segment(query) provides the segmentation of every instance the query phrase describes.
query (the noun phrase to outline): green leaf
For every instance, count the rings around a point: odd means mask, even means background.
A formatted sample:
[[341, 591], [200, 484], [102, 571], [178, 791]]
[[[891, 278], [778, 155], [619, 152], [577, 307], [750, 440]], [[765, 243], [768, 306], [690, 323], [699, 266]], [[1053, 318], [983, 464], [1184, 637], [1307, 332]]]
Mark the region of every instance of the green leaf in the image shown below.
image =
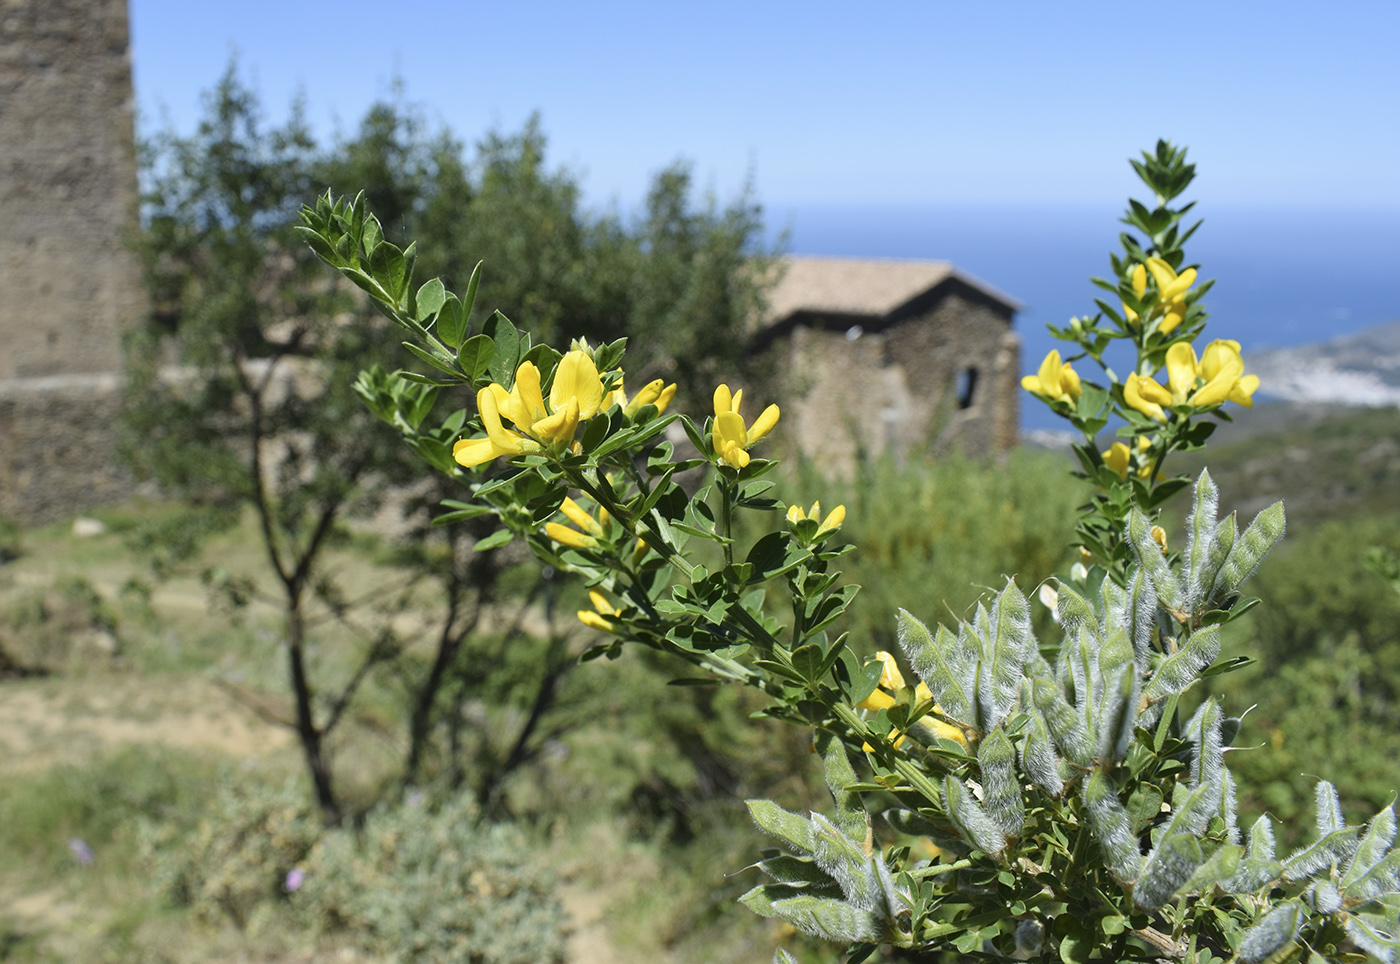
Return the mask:
[[1165, 799], [1162, 790], [1152, 783], [1142, 783], [1131, 793], [1126, 807], [1129, 817], [1132, 834], [1139, 835], [1154, 821], [1161, 815], [1161, 807]]
[[486, 507], [471, 507], [467, 509], [445, 513], [434, 518], [431, 524], [436, 527], [443, 526], [474, 518], [492, 511]]
[[825, 654], [820, 646], [814, 643], [810, 643], [800, 647], [792, 652], [790, 656], [794, 670], [808, 682], [815, 683], [820, 679]]
[[399, 307], [407, 291], [408, 281], [408, 263], [403, 250], [386, 241], [377, 245], [370, 256], [368, 265], [370, 273], [392, 298], [394, 307]]
[[1080, 925], [1075, 925], [1064, 935], [1060, 938], [1059, 949], [1060, 960], [1067, 964], [1086, 964], [1097, 947], [1097, 942], [1094, 932]]
[[1166, 904], [1190, 878], [1205, 860], [1200, 843], [1193, 835], [1179, 832], [1164, 839], [1153, 851], [1144, 865], [1141, 876], [1134, 886], [1133, 894], [1134, 904], [1145, 910], [1154, 910]]
[[1244, 533], [1239, 536], [1219, 572], [1211, 595], [1216, 596], [1227, 593], [1238, 592], [1240, 587], [1255, 571], [1262, 560], [1283, 536], [1285, 529], [1285, 514], [1282, 502], [1277, 502], [1258, 514]]
[[394, 372], [396, 376], [416, 384], [433, 387], [456, 387], [462, 383], [458, 381], [434, 379], [416, 372], [404, 370]]
[[469, 279], [466, 290], [461, 298], [461, 323], [465, 332], [469, 324], [471, 315], [474, 309], [476, 299], [482, 272], [483, 261], [478, 261], [473, 270]]
[[483, 334], [493, 342], [494, 351], [489, 360], [488, 370], [495, 382], [507, 388], [513, 385], [515, 373], [520, 355], [520, 336], [514, 325], [499, 311], [494, 311], [483, 327]]
[[872, 659], [862, 666], [861, 674], [853, 679], [849, 695], [851, 702], [856, 705], [868, 698], [877, 688], [882, 675], [882, 664], [877, 660]]
[[458, 350], [458, 361], [463, 371], [467, 373], [473, 381], [479, 379], [488, 369], [494, 356], [495, 345], [487, 334], [478, 334], [467, 339]]
[[1252, 657], [1240, 655], [1228, 658], [1212, 664], [1200, 671], [1199, 676], [1205, 678], [1231, 672], [1253, 664], [1257, 661]]
[[[427, 324], [442, 308], [446, 302], [446, 293], [445, 288], [441, 280], [434, 277], [419, 288], [416, 298], [416, 310], [414, 316], [420, 323]], [[449, 344], [449, 347], [455, 348], [457, 344]]]
[[468, 329], [466, 317], [459, 300], [456, 295], [448, 293], [445, 297], [445, 302], [438, 316], [436, 332], [439, 338], [448, 348], [458, 349], [466, 337]]
[[787, 532], [771, 532], [759, 539], [750, 550], [745, 561], [755, 566], [755, 580], [765, 580], [789, 572], [810, 557], [810, 553], [795, 542]]
[[785, 809], [769, 800], [747, 800], [746, 805], [753, 820], [760, 829], [786, 842], [798, 850], [809, 855], [814, 853], [816, 848], [815, 837], [811, 823], [808, 819]]
[[501, 529], [477, 541], [472, 548], [472, 552], [483, 552], [503, 546], [512, 541], [515, 533], [508, 529]]
[[770, 905], [775, 915], [805, 933], [828, 940], [848, 943], [859, 941], [880, 941], [886, 933], [879, 919], [870, 912], [830, 898], [800, 896], [776, 901]]
[[1110, 394], [1108, 390], [1092, 384], [1084, 384], [1076, 408], [1078, 416], [1085, 419], [1092, 419], [1099, 415], [1109, 400]]
[[453, 361], [449, 358], [443, 358], [420, 347], [414, 343], [405, 341], [401, 343], [409, 352], [430, 365], [449, 374], [455, 375], [459, 374], [453, 366]]
[[970, 699], [962, 681], [971, 668], [958, 651], [957, 639], [944, 627], [940, 625], [936, 639], [924, 623], [904, 609], [899, 609], [897, 615], [897, 637], [901, 648], [919, 676], [929, 688], [934, 699], [950, 717], [969, 722], [972, 711]]
[[1276, 907], [1245, 933], [1239, 947], [1239, 956], [1243, 961], [1256, 964], [1269, 958], [1292, 943], [1306, 918], [1305, 909], [1297, 902], [1290, 901]]

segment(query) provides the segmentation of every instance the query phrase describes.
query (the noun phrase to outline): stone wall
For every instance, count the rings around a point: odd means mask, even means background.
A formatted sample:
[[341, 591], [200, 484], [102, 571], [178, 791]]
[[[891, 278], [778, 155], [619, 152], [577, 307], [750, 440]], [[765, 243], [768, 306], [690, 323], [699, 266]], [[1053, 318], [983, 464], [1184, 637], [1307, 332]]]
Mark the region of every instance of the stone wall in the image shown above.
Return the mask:
[[[45, 521], [125, 494], [109, 465], [95, 466], [91, 457], [108, 455], [111, 422], [119, 408], [120, 341], [123, 328], [144, 310], [139, 274], [125, 243], [136, 226], [136, 170], [133, 139], [132, 86], [125, 0], [0, 0], [0, 225], [0, 406], [0, 515], [26, 523]], [[88, 454], [76, 462], [55, 458], [55, 453]]]
[[[956, 449], [976, 458], [1005, 451], [1016, 444], [1019, 400], [1019, 340], [1011, 330], [1009, 315], [966, 295], [947, 294], [913, 314], [877, 328], [858, 316], [811, 315], [772, 343], [763, 368], [772, 375], [766, 394], [781, 405], [780, 436], [825, 470], [848, 476], [859, 456], [877, 457], [888, 452], [898, 460], [929, 453], [936, 455]], [[753, 403], [745, 403], [750, 417], [762, 409]]]
[[119, 374], [105, 373], [0, 381], [0, 517], [31, 524], [63, 518], [100, 505], [113, 503], [129, 495], [133, 487], [129, 472], [117, 461], [112, 419], [120, 405], [122, 384]]

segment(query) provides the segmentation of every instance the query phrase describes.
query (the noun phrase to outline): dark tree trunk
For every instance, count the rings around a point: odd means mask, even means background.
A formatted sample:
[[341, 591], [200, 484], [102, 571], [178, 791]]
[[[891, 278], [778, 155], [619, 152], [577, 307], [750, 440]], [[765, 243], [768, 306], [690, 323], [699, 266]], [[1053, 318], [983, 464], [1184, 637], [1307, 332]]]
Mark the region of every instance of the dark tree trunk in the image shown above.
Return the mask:
[[304, 654], [304, 621], [299, 598], [292, 594], [289, 598], [286, 612], [289, 670], [296, 710], [296, 728], [308, 769], [311, 776], [317, 802], [328, 825], [339, 825], [341, 814], [334, 796], [330, 770], [324, 752], [323, 733], [314, 721], [314, 696], [307, 676]]

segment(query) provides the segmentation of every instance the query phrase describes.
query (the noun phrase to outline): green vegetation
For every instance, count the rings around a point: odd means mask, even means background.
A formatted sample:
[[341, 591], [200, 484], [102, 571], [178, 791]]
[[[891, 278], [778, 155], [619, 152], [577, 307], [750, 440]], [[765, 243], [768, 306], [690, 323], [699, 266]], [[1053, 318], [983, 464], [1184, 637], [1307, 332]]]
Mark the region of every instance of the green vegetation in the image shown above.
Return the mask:
[[[764, 715], [811, 729], [836, 811], [802, 816], [766, 798], [746, 802], [756, 823], [797, 855], [769, 850], [759, 866], [772, 881], [749, 890], [739, 902], [862, 959], [883, 948], [915, 955], [977, 952], [992, 959], [1157, 957], [1258, 962], [1309, 952], [1314, 960], [1352, 960], [1358, 950], [1390, 962], [1400, 950], [1400, 863], [1393, 806], [1351, 825], [1334, 785], [1320, 778], [1314, 788], [1315, 832], [1301, 850], [1281, 853], [1267, 813], [1243, 836], [1237, 782], [1224, 762], [1243, 726], [1201, 683], [1244, 667], [1248, 657], [1222, 655], [1222, 633], [1260, 602], [1240, 593], [1285, 532], [1283, 503], [1269, 505], [1248, 522], [1220, 510], [1218, 487], [1204, 470], [1196, 480], [1183, 540], [1158, 522], [1162, 505], [1189, 480], [1159, 475], [1167, 455], [1200, 449], [1226, 402], [1248, 407], [1260, 379], [1246, 373], [1237, 342], [1219, 338], [1195, 352], [1207, 318], [1182, 246], [1196, 230], [1179, 222], [1194, 205], [1170, 206], [1195, 177], [1183, 150], [1162, 142], [1133, 164], [1151, 201], [1130, 200], [1122, 255], [1111, 258], [1115, 280], [1094, 280], [1122, 300], [1052, 332], [1079, 350], [1069, 361], [1053, 351], [1023, 385], [1081, 431], [1079, 476], [1095, 484], [1074, 533], [1083, 558], [1038, 594], [1062, 629], [1047, 640], [1034, 634], [1028, 601], [1011, 578], [950, 631], [900, 610], [898, 641], [916, 676], [911, 685], [891, 652], [864, 659], [842, 631], [856, 592], [832, 566], [852, 548], [832, 541], [848, 512], [784, 505], [756, 448], [780, 419], [776, 404], [748, 422], [729, 384], [714, 389], [712, 418], [667, 411], [659, 380], [635, 403], [622, 394], [624, 342], [554, 349], [495, 314], [475, 334], [469, 320], [476, 284], [454, 296], [439, 279], [415, 280], [413, 251], [390, 244], [364, 198], [323, 197], [302, 211], [302, 235], [322, 259], [366, 292], [404, 330], [426, 371], [362, 374], [365, 400], [430, 466], [463, 486], [444, 522], [494, 515], [506, 531], [546, 563], [586, 579], [592, 608], [579, 619], [610, 638], [583, 655], [615, 657], [633, 646], [678, 656], [698, 671], [684, 686], [741, 683], [764, 695]], [[432, 418], [436, 388], [470, 388], [478, 405]], [[1102, 361], [1104, 349], [1120, 338], [1137, 350], [1126, 382]], [[675, 477], [706, 462], [712, 471], [693, 494]], [[1096, 435], [1114, 419], [1126, 440], [1101, 453]], [[696, 457], [678, 456], [662, 431], [683, 428]], [[1081, 379], [1071, 363], [1085, 358], [1103, 370], [1104, 385]], [[751, 523], [785, 510], [785, 527], [764, 534]], [[916, 853], [909, 836], [936, 846], [936, 862]], [[1380, 548], [1370, 562], [1390, 575], [1392, 555]]]
[[[676, 164], [655, 178], [644, 218], [633, 226], [583, 211], [573, 177], [545, 168], [545, 141], [535, 120], [516, 136], [489, 134], [470, 161], [450, 134], [430, 131], [415, 111], [399, 103], [373, 106], [353, 138], [325, 153], [295, 111], [282, 126], [268, 126], [257, 97], [230, 69], [206, 99], [206, 115], [190, 137], [166, 132], [143, 151], [145, 229], [137, 245], [154, 311], [129, 339], [125, 450], [137, 471], [191, 504], [189, 513], [164, 517], [132, 541], [149, 553], [156, 577], [191, 568], [233, 608], [276, 599], [293, 704], [291, 717], [321, 810], [332, 824], [348, 816], [327, 749], [366, 680], [379, 671], [398, 671], [408, 739], [398, 781], [404, 788], [442, 773], [494, 805], [500, 782], [538, 750], [571, 656], [560, 638], [527, 666], [515, 660], [511, 684], [532, 689], [511, 739], [473, 741], [475, 756], [464, 758], [462, 726], [450, 712], [497, 682], [500, 660], [479, 631], [484, 615], [503, 604], [504, 556], [470, 549], [497, 528], [487, 518], [428, 534], [427, 515], [452, 491], [443, 482], [413, 489], [394, 433], [365, 410], [354, 375], [370, 360], [396, 357], [398, 336], [349, 285], [327, 284], [314, 255], [293, 232], [294, 211], [316, 190], [353, 184], [374, 198], [392, 232], [421, 238], [427, 267], [445, 271], [465, 263], [465, 250], [492, 259], [493, 271], [459, 279], [472, 291], [554, 333], [565, 318], [573, 333], [608, 339], [629, 335], [652, 346], [651, 366], [667, 370], [689, 390], [738, 356], [742, 326], [759, 304], [761, 213], [746, 195], [722, 210], [712, 198], [695, 206], [688, 169]], [[327, 559], [348, 517], [405, 511], [422, 538], [398, 559], [407, 572], [400, 586], [348, 587]], [[246, 509], [257, 519], [263, 558], [233, 567], [204, 549]], [[387, 613], [411, 591], [423, 619], [409, 638]], [[331, 645], [345, 650], [345, 673], [318, 672], [309, 651]], [[436, 643], [426, 667], [401, 658], [425, 637]], [[434, 591], [437, 609], [426, 613], [424, 599]]]
[[[986, 593], [1013, 575], [1021, 585], [1033, 588], [1052, 575], [1065, 572], [1077, 557], [1067, 548], [1074, 535], [1077, 505], [1083, 500], [1083, 486], [1068, 476], [1061, 457], [1017, 450], [1001, 462], [980, 464], [955, 455], [939, 461], [916, 461], [902, 468], [889, 461], [861, 464], [851, 482], [822, 479], [808, 468], [798, 488], [812, 500], [821, 499], [825, 506], [846, 505], [848, 515], [841, 534], [857, 547], [848, 559], [843, 578], [862, 587], [850, 611], [852, 636], [868, 651], [897, 649], [894, 616], [900, 606], [930, 624], [966, 616]], [[1041, 608], [1037, 618], [1048, 622], [1048, 611]]]
[[1256, 732], [1267, 735], [1267, 749], [1240, 751], [1233, 760], [1252, 799], [1242, 804], [1277, 815], [1286, 838], [1297, 843], [1310, 808], [1315, 775], [1333, 773], [1347, 811], [1358, 818], [1382, 809], [1400, 790], [1400, 637], [1400, 601], [1371, 560], [1400, 550], [1400, 415], [1393, 409], [1311, 412], [1281, 407], [1244, 416], [1225, 441], [1209, 448], [1211, 468], [1226, 497], [1246, 506], [1282, 498], [1289, 509], [1289, 535], [1261, 570], [1253, 589], [1263, 603], [1233, 627], [1226, 641], [1227, 652], [1251, 655], [1256, 663], [1213, 687], [1235, 705], [1258, 704], [1247, 719]]
[[[1299, 494], [1293, 534], [1250, 583], [1264, 602], [1252, 610], [1239, 589], [1283, 531], [1282, 510], [1217, 522], [1217, 487], [1203, 474], [1188, 506], [1157, 468], [1186, 469], [1223, 401], [1245, 404], [1255, 386], [1229, 341], [1191, 348], [1206, 320], [1175, 199], [1193, 172], [1168, 144], [1136, 165], [1155, 201], [1131, 206], [1109, 305], [1056, 333], [1081, 354], [1048, 359], [1026, 385], [1083, 432], [1077, 484], [1055, 456], [1018, 452], [999, 462], [863, 463], [846, 483], [804, 469], [785, 487], [827, 507], [785, 515], [759, 447], [778, 409], [747, 422], [719, 377], [735, 370], [764, 271], [754, 204], [692, 206], [686, 168], [661, 172], [636, 225], [582, 212], [571, 176], [546, 169], [539, 125], [483, 140], [474, 159], [400, 103], [375, 107], [352, 139], [322, 153], [298, 121], [265, 129], [255, 97], [229, 72], [194, 137], [165, 136], [149, 150], [145, 270], [158, 310], [132, 341], [131, 457], [181, 501], [104, 512], [105, 533], [0, 531], [0, 790], [0, 959], [169, 960], [340, 958], [492, 964], [570, 959], [702, 961], [759, 957], [780, 941], [799, 959], [828, 962], [838, 950], [911, 960], [952, 953], [993, 957], [1265, 959], [1303, 933], [1330, 960], [1368, 943], [1357, 911], [1395, 886], [1387, 807], [1400, 780], [1396, 742], [1400, 523], [1393, 415], [1368, 413], [1212, 448], [1211, 464], [1235, 504]], [[387, 374], [397, 337], [350, 287], [326, 282], [287, 222], [309, 184], [361, 187], [392, 230], [425, 243], [399, 248], [360, 199], [308, 208], [302, 235], [407, 333], [424, 371]], [[1133, 341], [1140, 361], [1126, 383], [1092, 384], [1072, 369], [1119, 337]], [[362, 521], [418, 478], [398, 439], [441, 471], [408, 494], [409, 526]], [[1319, 861], [1276, 851], [1267, 817], [1241, 846], [1239, 810], [1270, 812], [1284, 848], [1311, 841], [1300, 825], [1316, 810]], [[677, 381], [676, 409], [715, 406], [712, 420], [665, 411], [671, 395], [636, 393], [640, 375]], [[1249, 704], [1264, 751], [1231, 746], [1242, 725], [1222, 712]], [[602, 934], [570, 943], [569, 916], [608, 920]], [[755, 863], [751, 819], [786, 846]], [[681, 458], [661, 431], [682, 426], [700, 458]], [[1094, 440], [1112, 415], [1128, 423], [1107, 453]], [[704, 461], [713, 469], [696, 493], [675, 480]], [[426, 518], [446, 496], [452, 525], [430, 530]], [[1142, 511], [1167, 506], [1165, 536]], [[620, 382], [626, 336], [633, 402]], [[414, 264], [445, 276], [418, 286]]]

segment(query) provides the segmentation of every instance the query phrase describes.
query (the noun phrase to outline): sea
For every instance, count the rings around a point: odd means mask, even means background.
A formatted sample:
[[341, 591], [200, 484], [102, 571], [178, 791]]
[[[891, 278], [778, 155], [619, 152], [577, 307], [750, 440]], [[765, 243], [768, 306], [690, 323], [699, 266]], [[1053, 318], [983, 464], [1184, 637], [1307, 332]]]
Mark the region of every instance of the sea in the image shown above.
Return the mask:
[[[1203, 301], [1211, 316], [1207, 336], [1239, 340], [1244, 353], [1316, 343], [1400, 318], [1400, 209], [1201, 207], [1191, 213], [1205, 220], [1186, 248], [1189, 261], [1200, 264], [1201, 277], [1217, 279]], [[1050, 349], [1063, 346], [1044, 329], [1047, 323], [1062, 325], [1073, 316], [1095, 313], [1094, 297], [1105, 294], [1087, 279], [1110, 274], [1109, 251], [1119, 249], [1121, 204], [1011, 206], [864, 206], [818, 205], [770, 206], [766, 213], [772, 240], [792, 254], [946, 260], [1023, 303], [1014, 323], [1022, 339], [1022, 369], [1033, 372]], [[1066, 424], [1029, 399], [1022, 407], [1023, 430], [1064, 428]]]

